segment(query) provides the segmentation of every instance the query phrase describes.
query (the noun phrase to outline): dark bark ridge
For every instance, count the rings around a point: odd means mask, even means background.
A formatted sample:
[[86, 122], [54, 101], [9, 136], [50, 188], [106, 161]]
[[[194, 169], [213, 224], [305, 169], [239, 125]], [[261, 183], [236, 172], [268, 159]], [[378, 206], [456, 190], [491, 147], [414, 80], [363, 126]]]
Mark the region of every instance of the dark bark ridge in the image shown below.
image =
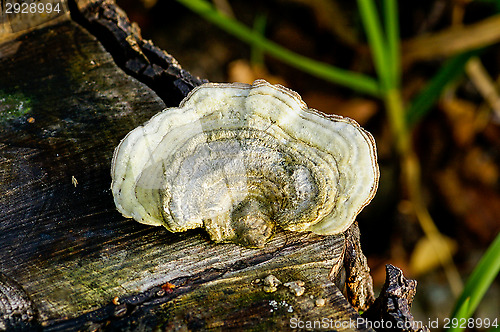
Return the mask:
[[380, 295], [370, 307], [362, 316], [377, 325], [384, 321], [384, 327], [393, 327], [387, 329], [393, 331], [416, 332], [424, 332], [429, 330], [426, 326], [422, 326], [420, 322], [415, 321], [410, 311], [411, 307], [416, 291], [417, 281], [406, 279], [400, 269], [392, 265], [388, 264], [386, 267], [386, 280]]
[[39, 327], [37, 322], [38, 316], [36, 308], [23, 288], [16, 282], [12, 279], [1, 273], [0, 274], [0, 331], [17, 331], [35, 329]]
[[68, 5], [72, 19], [95, 35], [113, 57], [117, 65], [130, 75], [149, 86], [164, 101], [167, 106], [177, 106], [182, 99], [195, 87], [209, 81], [192, 76], [188, 71], [184, 70], [174, 57], [154, 45], [151, 41], [142, 39], [139, 26], [130, 22], [126, 14], [111, 0], [92, 1], [81, 10], [75, 0], [69, 0]]

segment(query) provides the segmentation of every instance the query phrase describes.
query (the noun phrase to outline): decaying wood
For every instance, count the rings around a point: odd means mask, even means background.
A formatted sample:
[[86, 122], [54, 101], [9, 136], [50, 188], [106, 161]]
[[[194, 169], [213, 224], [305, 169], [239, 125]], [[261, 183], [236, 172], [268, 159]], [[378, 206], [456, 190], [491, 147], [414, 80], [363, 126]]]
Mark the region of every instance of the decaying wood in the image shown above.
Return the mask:
[[391, 265], [386, 265], [386, 280], [380, 295], [370, 308], [363, 314], [363, 317], [378, 324], [385, 321], [385, 327], [393, 327], [389, 330], [395, 331], [414, 332], [419, 332], [430, 331], [426, 326], [422, 326], [420, 322], [415, 321], [410, 311], [414, 296], [415, 296], [417, 283], [415, 280], [409, 280], [404, 277], [402, 271], [398, 268]]
[[[114, 148], [125, 134], [167, 106], [173, 106], [191, 89], [202, 82], [183, 70], [172, 57], [141, 38], [139, 32], [110, 1], [70, 4], [73, 20], [67, 15], [27, 30], [21, 36], [18, 31], [1, 39], [0, 52], [0, 175], [0, 272], [7, 277], [0, 280], [0, 287], [6, 287], [2, 280], [12, 280], [32, 302], [37, 313], [17, 325], [41, 326], [46, 331], [88, 329], [132, 330], [144, 328], [183, 329], [238, 328], [250, 330], [287, 329], [292, 322], [330, 323], [356, 321], [361, 318], [357, 311], [373, 301], [369, 271], [359, 245], [359, 231], [356, 224], [346, 233], [336, 236], [318, 236], [313, 234], [279, 231], [264, 249], [250, 249], [231, 244], [213, 244], [202, 230], [173, 235], [162, 228], [150, 227], [124, 218], [116, 211], [110, 189], [110, 162]], [[298, 296], [281, 284], [274, 293], [265, 292], [261, 281], [271, 273], [284, 283], [302, 280], [306, 292]], [[335, 330], [368, 330], [364, 324], [332, 325]], [[344, 289], [346, 284], [342, 274], [347, 277], [348, 300], [339, 289]], [[92, 33], [102, 36], [99, 42]]]
[[0, 273], [0, 331], [11, 331], [17, 329], [21, 330], [36, 329], [37, 327], [37, 312], [36, 308], [22, 287], [13, 280]]
[[373, 284], [366, 258], [361, 250], [359, 229], [356, 224], [346, 231], [346, 243], [344, 264], [346, 271], [346, 289], [348, 298], [354, 307], [358, 310], [366, 311], [370, 305], [374, 302]]
[[209, 81], [194, 77], [180, 66], [174, 57], [157, 47], [151, 41], [145, 40], [141, 37], [139, 26], [131, 23], [125, 13], [110, 0], [97, 1], [93, 0], [85, 0], [76, 2], [76, 0], [68, 0], [72, 18], [96, 36], [106, 49], [113, 57], [117, 65], [130, 75], [149, 86], [162, 99], [169, 105], [175, 106], [195, 87]]

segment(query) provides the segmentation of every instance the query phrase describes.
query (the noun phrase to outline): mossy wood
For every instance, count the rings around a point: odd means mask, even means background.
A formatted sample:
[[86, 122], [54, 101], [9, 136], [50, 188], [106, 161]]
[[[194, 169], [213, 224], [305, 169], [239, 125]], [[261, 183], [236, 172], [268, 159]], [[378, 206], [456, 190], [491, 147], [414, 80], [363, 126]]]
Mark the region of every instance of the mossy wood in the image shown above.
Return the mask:
[[[146, 226], [122, 217], [116, 210], [110, 190], [110, 163], [114, 148], [125, 134], [167, 106], [175, 106], [191, 88], [203, 82], [181, 69], [170, 56], [141, 39], [139, 33], [127, 31], [131, 26], [119, 11], [114, 13], [127, 24], [114, 24], [114, 33], [107, 34], [90, 23], [89, 17], [101, 7], [114, 8], [112, 2], [79, 4], [69, 3], [72, 15], [65, 13], [46, 22], [23, 20], [22, 29], [15, 25], [16, 17], [0, 22], [0, 189], [0, 286], [15, 290], [4, 296], [19, 296], [10, 301], [28, 301], [30, 315], [6, 320], [5, 307], [0, 307], [0, 327], [24, 326], [39, 327], [50, 331], [104, 328], [129, 330], [144, 327], [206, 329], [243, 328], [255, 330], [289, 328], [291, 320], [314, 321], [326, 319], [330, 322], [355, 320], [360, 317], [355, 309], [364, 308], [374, 300], [365, 259], [359, 248], [359, 234], [356, 223], [345, 233], [338, 236], [319, 236], [314, 234], [279, 231], [263, 249], [249, 249], [233, 244], [214, 244], [202, 230], [173, 235], [163, 228]], [[263, 292], [262, 280], [271, 273], [283, 283], [300, 280], [304, 282], [305, 293], [298, 297], [282, 284], [274, 293]], [[130, 35], [142, 42], [145, 66], [135, 72], [124, 59], [130, 54], [122, 51], [130, 45]], [[119, 27], [124, 28], [122, 38], [109, 43], [120, 33]], [[155, 70], [153, 75], [147, 74], [148, 65]], [[349, 300], [340, 291], [346, 287]], [[97, 39], [103, 34], [103, 45]], [[368, 330], [359, 324], [358, 330]]]

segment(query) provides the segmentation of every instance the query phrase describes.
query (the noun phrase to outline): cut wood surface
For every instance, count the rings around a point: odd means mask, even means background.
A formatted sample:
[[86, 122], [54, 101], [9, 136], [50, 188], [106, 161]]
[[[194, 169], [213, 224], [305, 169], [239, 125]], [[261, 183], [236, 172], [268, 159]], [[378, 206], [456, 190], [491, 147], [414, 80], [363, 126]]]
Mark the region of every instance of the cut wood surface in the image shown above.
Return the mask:
[[[80, 24], [65, 15], [42, 25], [2, 37], [0, 47], [0, 253], [0, 280], [11, 280], [24, 291], [18, 293], [29, 297], [36, 312], [33, 324], [49, 331], [105, 328], [131, 330], [142, 328], [189, 329], [193, 330], [235, 328], [254, 330], [290, 328], [292, 322], [307, 321], [340, 322], [357, 321], [360, 317], [356, 309], [365, 309], [373, 300], [369, 270], [359, 246], [359, 232], [356, 224], [345, 234], [330, 236], [278, 231], [264, 249], [251, 249], [232, 244], [214, 244], [202, 230], [173, 235], [164, 228], [146, 226], [125, 218], [116, 211], [110, 189], [110, 163], [114, 148], [127, 133], [167, 106], [177, 106], [179, 93], [155, 93], [163, 84], [183, 95], [201, 81], [184, 72], [175, 72], [180, 78], [141, 83], [117, 65], [116, 57]], [[304, 281], [305, 293], [297, 297], [287, 286], [280, 285], [275, 292], [268, 293], [263, 290], [263, 278], [272, 274], [283, 282]], [[363, 324], [353, 325], [342, 324], [331, 328], [337, 330], [368, 330]], [[0, 328], [14, 324], [0, 317]], [[348, 298], [339, 290], [347, 287]], [[167, 69], [157, 65], [158, 73]], [[135, 74], [140, 80], [143, 71]], [[352, 281], [345, 284], [345, 275]]]

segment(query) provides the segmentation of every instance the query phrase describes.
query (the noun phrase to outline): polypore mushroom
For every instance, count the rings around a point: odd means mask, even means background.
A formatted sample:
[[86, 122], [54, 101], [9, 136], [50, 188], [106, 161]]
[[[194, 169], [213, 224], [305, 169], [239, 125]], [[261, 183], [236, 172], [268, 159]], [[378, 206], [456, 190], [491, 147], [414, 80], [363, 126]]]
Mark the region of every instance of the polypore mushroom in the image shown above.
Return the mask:
[[172, 232], [181, 232], [203, 226], [215, 242], [234, 242], [249, 246], [262, 246], [272, 234], [275, 226], [298, 232], [311, 231], [318, 234], [336, 234], [344, 231], [352, 224], [358, 214], [372, 199], [377, 189], [379, 176], [375, 143], [372, 136], [351, 119], [334, 115], [326, 115], [308, 107], [298, 94], [280, 85], [272, 85], [261, 79], [251, 84], [205, 84], [194, 89], [177, 108], [166, 109], [126, 135], [115, 150], [112, 165], [112, 190], [117, 208], [123, 215], [145, 224], [165, 227]]

